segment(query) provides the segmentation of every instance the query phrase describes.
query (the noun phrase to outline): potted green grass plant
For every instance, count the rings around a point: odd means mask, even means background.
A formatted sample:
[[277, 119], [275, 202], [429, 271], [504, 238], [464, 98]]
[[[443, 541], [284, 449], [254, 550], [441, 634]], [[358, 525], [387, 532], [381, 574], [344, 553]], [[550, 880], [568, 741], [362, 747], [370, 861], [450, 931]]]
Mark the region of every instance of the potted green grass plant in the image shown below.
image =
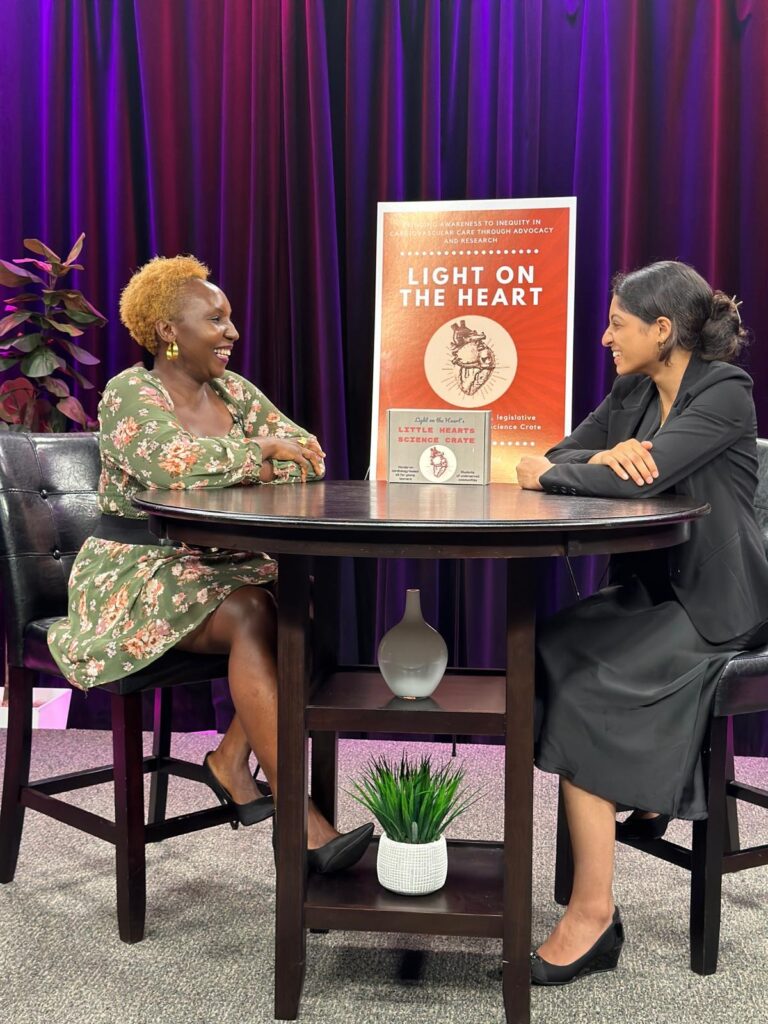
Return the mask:
[[361, 779], [353, 784], [352, 796], [375, 816], [384, 831], [378, 844], [377, 873], [380, 884], [391, 891], [408, 895], [423, 895], [438, 890], [444, 885], [447, 875], [447, 851], [445, 831], [477, 798], [478, 792], [464, 794], [463, 789], [465, 770], [462, 764], [434, 767], [430, 756], [412, 760], [404, 752], [398, 764], [390, 762], [384, 757], [372, 758], [364, 768]]

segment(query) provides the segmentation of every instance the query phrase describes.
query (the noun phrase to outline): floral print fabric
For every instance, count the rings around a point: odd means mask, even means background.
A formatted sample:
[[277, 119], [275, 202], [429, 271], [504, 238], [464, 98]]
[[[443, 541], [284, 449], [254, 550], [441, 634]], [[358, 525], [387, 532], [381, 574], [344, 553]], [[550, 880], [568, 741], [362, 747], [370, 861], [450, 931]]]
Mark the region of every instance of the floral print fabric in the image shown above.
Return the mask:
[[[153, 662], [201, 623], [233, 590], [245, 585], [263, 585], [276, 579], [276, 564], [265, 555], [211, 549], [127, 544], [89, 537], [76, 558], [70, 579], [68, 617], [54, 624], [48, 635], [49, 648], [67, 680], [84, 689], [119, 679]], [[172, 398], [156, 376], [136, 366], [119, 374], [108, 383], [99, 406], [101, 468], [99, 502], [102, 512], [134, 519], [146, 517], [130, 503], [133, 495], [140, 491], [258, 484], [262, 452], [254, 437], [275, 436], [289, 438], [310, 436], [282, 414], [254, 385], [230, 371], [210, 383], [231, 410], [233, 425], [226, 437], [199, 437], [185, 430], [174, 414]], [[276, 483], [299, 482], [300, 473], [296, 464], [273, 461]]]

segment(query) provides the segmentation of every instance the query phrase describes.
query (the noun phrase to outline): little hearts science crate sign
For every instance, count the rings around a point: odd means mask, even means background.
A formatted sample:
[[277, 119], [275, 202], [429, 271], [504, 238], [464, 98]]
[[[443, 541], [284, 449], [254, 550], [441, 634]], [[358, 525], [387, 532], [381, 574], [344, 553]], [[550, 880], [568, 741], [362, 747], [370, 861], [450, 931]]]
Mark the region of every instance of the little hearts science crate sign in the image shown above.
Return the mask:
[[404, 409], [389, 409], [387, 415], [388, 461], [388, 482], [404, 483], [488, 484], [490, 477], [490, 411], [471, 411]]

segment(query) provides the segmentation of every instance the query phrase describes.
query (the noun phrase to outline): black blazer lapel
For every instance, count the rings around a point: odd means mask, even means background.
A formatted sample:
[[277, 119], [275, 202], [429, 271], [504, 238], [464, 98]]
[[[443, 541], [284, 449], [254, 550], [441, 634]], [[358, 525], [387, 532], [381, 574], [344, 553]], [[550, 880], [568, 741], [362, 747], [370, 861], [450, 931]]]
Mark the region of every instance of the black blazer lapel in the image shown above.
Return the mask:
[[611, 411], [608, 427], [607, 447], [609, 448], [622, 441], [634, 437], [637, 428], [650, 402], [656, 394], [656, 386], [650, 378], [645, 378], [622, 400], [621, 405]]

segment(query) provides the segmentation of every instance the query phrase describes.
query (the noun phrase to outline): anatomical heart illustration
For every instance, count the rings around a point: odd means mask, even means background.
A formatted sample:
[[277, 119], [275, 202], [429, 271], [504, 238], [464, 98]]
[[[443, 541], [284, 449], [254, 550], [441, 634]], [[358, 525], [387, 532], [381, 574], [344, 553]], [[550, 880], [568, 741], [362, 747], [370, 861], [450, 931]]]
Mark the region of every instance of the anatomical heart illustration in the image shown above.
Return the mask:
[[514, 379], [517, 368], [517, 352], [513, 340], [504, 327], [490, 317], [475, 316], [444, 322], [431, 338], [424, 353], [424, 371], [430, 386], [441, 398], [455, 406], [466, 408], [488, 405], [505, 393]]
[[451, 343], [452, 363], [456, 370], [456, 379], [460, 390], [466, 395], [474, 395], [488, 382], [496, 366], [496, 362], [493, 350], [487, 342], [485, 333], [474, 331], [466, 326], [466, 321], [461, 319], [460, 323], [452, 323], [453, 339]]
[[433, 475], [438, 479], [443, 476], [448, 468], [448, 461], [445, 454], [440, 448], [433, 446], [430, 451], [429, 462]]
[[426, 447], [419, 458], [419, 468], [424, 479], [430, 483], [446, 483], [453, 478], [456, 472], [458, 463], [456, 455], [448, 445], [437, 444]]

